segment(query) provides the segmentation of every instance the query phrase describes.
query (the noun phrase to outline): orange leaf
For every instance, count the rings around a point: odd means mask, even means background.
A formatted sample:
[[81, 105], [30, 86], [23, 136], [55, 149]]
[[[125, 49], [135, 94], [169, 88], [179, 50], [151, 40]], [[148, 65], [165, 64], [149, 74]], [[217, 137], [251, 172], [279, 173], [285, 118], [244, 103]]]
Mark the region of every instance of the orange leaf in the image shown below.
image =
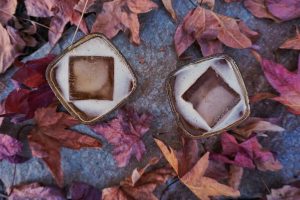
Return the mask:
[[[212, 197], [217, 196], [223, 196], [236, 197], [240, 196], [239, 191], [232, 188], [226, 185], [222, 184], [211, 178], [204, 176], [209, 164], [209, 152], [201, 157], [191, 169], [183, 174], [177, 174], [179, 177], [182, 183], [184, 183], [196, 196], [202, 200], [208, 200]], [[175, 168], [180, 168], [180, 163], [183, 164], [176, 156], [175, 152], [171, 147], [167, 146], [162, 142], [157, 139], [155, 141], [163, 153], [168, 162]], [[176, 167], [176, 163], [179, 166]]]
[[171, 17], [175, 20], [177, 20], [177, 17], [174, 9], [172, 5], [172, 0], [162, 0], [162, 2], [167, 11], [170, 13]]
[[[141, 200], [139, 199], [148, 200], [157, 200], [157, 199], [153, 192], [158, 185], [162, 184], [170, 177], [174, 175], [174, 172], [169, 168], [165, 167], [154, 170], [147, 172], [146, 170], [151, 166], [157, 163], [158, 159], [154, 158], [143, 168], [139, 170], [137, 169], [134, 170], [131, 177], [128, 177], [122, 181], [121, 181], [119, 186], [112, 187], [103, 189], [102, 194], [102, 200]], [[138, 179], [132, 177], [136, 177], [136, 173], [138, 173]]]

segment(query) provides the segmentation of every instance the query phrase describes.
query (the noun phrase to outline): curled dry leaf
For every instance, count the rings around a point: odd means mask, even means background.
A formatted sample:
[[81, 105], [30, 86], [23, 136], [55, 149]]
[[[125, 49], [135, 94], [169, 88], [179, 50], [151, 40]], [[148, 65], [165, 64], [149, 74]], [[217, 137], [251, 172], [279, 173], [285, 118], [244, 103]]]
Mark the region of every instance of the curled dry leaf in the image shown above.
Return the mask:
[[25, 43], [21, 37], [17, 34], [15, 29], [9, 26], [6, 27], [6, 30], [0, 23], [0, 50], [1, 48], [0, 57], [0, 73], [4, 73], [12, 64], [16, 58], [20, 55], [22, 51], [25, 46]]
[[12, 193], [9, 195], [8, 200], [15, 200], [34, 199], [53, 200], [66, 200], [66, 199], [63, 193], [58, 188], [50, 186], [43, 186], [42, 184], [38, 183], [31, 183], [29, 184], [24, 184], [16, 186], [15, 186], [11, 189]]
[[266, 18], [271, 19], [276, 22], [279, 22], [280, 20], [271, 14], [268, 9], [266, 4], [265, 0], [245, 0], [244, 2], [244, 6], [255, 16], [259, 18]]
[[232, 129], [232, 131], [241, 136], [245, 138], [249, 138], [253, 133], [263, 133], [268, 131], [273, 132], [281, 132], [285, 130], [285, 129], [277, 125], [273, 124], [272, 123], [261, 118], [250, 117], [241, 124], [236, 127]]
[[261, 57], [257, 52], [253, 52], [256, 58], [260, 63], [266, 77], [268, 81], [272, 86], [275, 89], [280, 93], [280, 96], [271, 99], [281, 103], [287, 107], [289, 111], [295, 114], [300, 114], [300, 83], [299, 85], [300, 79], [300, 55], [299, 57], [298, 68], [298, 72], [291, 72], [282, 65], [271, 60], [266, 59]]
[[[160, 168], [154, 170], [148, 171], [147, 169], [152, 165], [156, 164], [155, 159], [151, 161], [147, 166], [139, 170], [135, 169], [131, 177], [127, 177], [125, 180], [121, 181], [119, 186], [112, 187], [103, 189], [102, 192], [102, 200], [141, 200], [139, 199], [148, 200], [158, 200], [153, 192], [158, 185], [165, 183], [168, 179], [174, 175], [174, 173], [172, 169], [168, 167]], [[136, 172], [139, 172], [139, 178], [137, 179], [133, 178]]]
[[177, 20], [176, 12], [175, 11], [172, 5], [172, 0], [162, 0], [162, 2], [167, 11], [170, 13], [171, 17], [175, 20]]
[[[104, 2], [101, 11], [97, 15], [96, 19], [92, 27], [92, 32], [98, 32], [102, 33], [108, 37], [108, 38], [112, 38], [117, 35], [119, 31], [127, 32], [128, 30], [130, 33], [130, 40], [135, 44], [140, 44], [140, 38], [139, 36], [140, 26], [138, 18], [138, 14], [146, 13], [157, 7], [155, 3], [150, 0], [112, 0], [114, 1]], [[94, 0], [89, 3], [87, 7], [87, 11], [93, 11], [92, 6], [100, 2]], [[83, 12], [83, 2], [80, 2], [80, 6], [75, 7], [80, 11]]]
[[232, 188], [226, 185], [222, 184], [211, 178], [205, 176], [205, 173], [209, 165], [209, 151], [204, 155], [195, 163], [193, 167], [184, 173], [179, 170], [181, 164], [185, 164], [178, 160], [178, 152], [174, 151], [171, 147], [165, 145], [161, 140], [155, 139], [156, 144], [158, 145], [167, 161], [169, 162], [179, 177], [182, 183], [186, 185], [197, 197], [203, 200], [209, 200], [210, 197], [221, 196], [236, 197], [240, 196], [239, 191]]
[[279, 161], [275, 158], [271, 152], [267, 150], [264, 150], [258, 141], [256, 136], [252, 137], [245, 141], [239, 144], [233, 136], [226, 132], [221, 135], [221, 141], [222, 149], [221, 153], [215, 153], [211, 154], [211, 159], [226, 163], [235, 165], [240, 167], [254, 169], [255, 165], [259, 170], [264, 171], [274, 171], [281, 170], [282, 166]]
[[91, 147], [95, 148], [101, 147], [101, 143], [97, 140], [89, 136], [78, 133], [69, 129], [70, 127], [79, 123], [79, 122], [69, 115], [61, 112], [56, 112], [56, 107], [50, 107], [46, 108], [40, 108], [35, 111], [34, 115], [34, 119], [37, 125], [34, 129], [32, 129], [28, 137], [30, 148], [34, 157], [41, 158], [45, 163], [49, 169], [58, 185], [61, 186], [63, 185], [63, 173], [60, 162], [61, 158], [60, 151], [62, 147], [74, 149], [80, 149], [84, 147]]
[[298, 28], [296, 28], [296, 35], [293, 37], [285, 41], [280, 47], [282, 49], [287, 49], [300, 50], [300, 33]]
[[81, 14], [75, 10], [74, 11], [74, 7], [78, 2], [80, 0], [25, 0], [25, 4], [27, 12], [29, 16], [40, 17], [51, 17], [50, 28], [48, 34], [50, 44], [53, 45], [58, 41], [62, 34], [67, 23], [73, 24], [77, 26], [87, 35], [88, 31], [85, 21], [83, 20], [80, 21]]
[[277, 189], [271, 189], [271, 194], [267, 195], [267, 200], [293, 200], [300, 199], [300, 190], [299, 188], [287, 185], [286, 185], [281, 188]]
[[1, 1], [0, 2], [0, 6], [1, 10], [0, 11], [0, 23], [5, 26], [10, 19], [11, 19], [14, 14], [16, 10], [17, 4], [17, 0], [3, 0]]
[[118, 167], [123, 167], [127, 165], [131, 157], [135, 156], [137, 160], [141, 160], [142, 156], [146, 149], [144, 144], [142, 140], [142, 136], [149, 130], [150, 124], [152, 120], [152, 116], [148, 113], [137, 113], [132, 107], [128, 107], [119, 112], [118, 116], [110, 121], [109, 122], [100, 124], [93, 127], [93, 129], [97, 134], [101, 135], [108, 140], [109, 143], [113, 145], [114, 148], [112, 153], [117, 163]]
[[176, 51], [178, 56], [179, 56], [190, 46], [196, 41], [200, 46], [203, 55], [206, 56], [210, 55], [223, 52], [222, 43], [227, 46], [234, 48], [242, 49], [251, 47], [252, 43], [251, 38], [253, 38], [253, 35], [258, 35], [258, 33], [254, 32], [243, 23], [239, 20], [225, 16], [217, 14], [210, 10], [205, 9], [201, 7], [197, 7], [189, 12], [185, 17], [182, 24], [178, 26], [174, 38]]

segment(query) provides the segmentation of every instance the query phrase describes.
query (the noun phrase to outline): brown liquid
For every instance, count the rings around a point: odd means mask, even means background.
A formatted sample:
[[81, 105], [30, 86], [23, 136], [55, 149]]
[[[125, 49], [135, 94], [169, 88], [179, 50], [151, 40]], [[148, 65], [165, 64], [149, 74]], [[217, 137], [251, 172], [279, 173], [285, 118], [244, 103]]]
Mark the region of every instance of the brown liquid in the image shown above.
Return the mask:
[[203, 118], [208, 124], [211, 127], [215, 126], [239, 101], [240, 99], [239, 95], [230, 87], [223, 80], [213, 69], [209, 68], [202, 76], [198, 78], [196, 82], [183, 94], [183, 98], [187, 101], [191, 102], [194, 108]]
[[83, 100], [88, 99], [109, 100], [113, 100], [114, 80], [114, 60], [112, 57], [92, 56], [71, 56], [69, 62], [69, 66], [70, 100]]

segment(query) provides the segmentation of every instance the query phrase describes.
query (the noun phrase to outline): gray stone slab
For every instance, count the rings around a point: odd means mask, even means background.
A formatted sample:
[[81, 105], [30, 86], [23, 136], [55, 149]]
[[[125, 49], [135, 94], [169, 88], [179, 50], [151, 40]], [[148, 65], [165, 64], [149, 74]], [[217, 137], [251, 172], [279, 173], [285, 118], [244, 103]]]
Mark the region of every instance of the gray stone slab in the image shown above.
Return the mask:
[[[160, 132], [173, 131], [177, 128], [169, 106], [164, 88], [164, 82], [167, 75], [179, 65], [186, 61], [179, 61], [174, 50], [173, 38], [178, 22], [174, 22], [163, 8], [161, 2], [155, 1], [160, 5], [159, 9], [140, 16], [142, 45], [138, 46], [132, 45], [124, 33], [118, 34], [112, 41], [129, 61], [137, 75], [139, 84], [138, 90], [129, 102], [138, 108], [148, 110], [156, 117], [151, 129], [143, 139], [146, 143], [147, 151], [140, 163], [133, 159], [126, 168], [117, 168], [110, 153], [111, 147], [105, 140], [94, 133], [82, 124], [76, 128], [82, 132], [100, 138], [104, 143], [104, 147], [100, 150], [94, 150], [86, 149], [78, 151], [67, 149], [62, 149], [62, 162], [66, 186], [75, 180], [87, 182], [98, 187], [102, 188], [116, 184], [125, 177], [129, 175], [134, 168], [143, 166], [150, 157], [158, 155], [159, 151], [152, 139], [152, 135]], [[283, 106], [273, 102], [265, 102], [252, 106], [252, 115], [262, 117], [280, 117], [282, 126], [286, 128], [286, 132], [270, 134], [270, 138], [262, 138], [262, 144], [277, 153], [279, 160], [283, 163], [284, 169], [275, 173], [246, 170], [241, 187], [242, 197], [255, 197], [267, 192], [264, 182], [269, 188], [278, 186], [298, 178], [300, 168], [298, 164], [300, 159], [299, 149], [300, 141], [300, 118], [287, 112]], [[264, 55], [270, 57], [275, 50], [287, 37], [292, 35], [295, 25], [300, 23], [300, 19], [280, 24], [276, 24], [269, 20], [255, 18], [239, 3], [226, 4], [222, 1], [217, 1], [216, 8], [217, 12], [234, 17], [243, 19], [249, 26], [261, 32], [261, 37], [258, 42]], [[259, 91], [273, 91], [266, 81], [258, 64], [251, 55], [249, 50], [240, 50], [225, 48], [225, 52], [236, 59], [248, 90], [251, 95]], [[33, 181], [47, 183], [55, 183], [43, 161], [33, 158], [17, 167], [15, 184]], [[171, 186], [168, 192], [164, 195], [163, 199], [197, 199], [184, 185], [177, 183]], [[6, 187], [10, 187], [14, 166], [3, 160], [0, 164], [0, 178], [4, 183]], [[174, 6], [180, 22], [188, 11], [194, 6], [190, 1], [182, 0], [174, 0]], [[74, 31], [74, 27], [65, 32], [60, 42], [51, 52], [58, 53], [69, 45]], [[291, 69], [296, 69], [296, 53], [289, 51], [281, 51], [281, 61]], [[50, 44], [46, 44], [26, 59], [41, 58], [51, 50]], [[0, 77], [8, 85], [8, 89], [0, 96], [2, 100], [12, 88], [9, 78], [15, 69], [11, 69], [5, 77]], [[186, 53], [194, 59], [202, 57], [198, 48], [195, 44]], [[165, 136], [169, 144], [178, 144], [178, 135], [175, 133]], [[9, 124], [1, 129], [10, 130], [13, 135], [19, 128]], [[217, 138], [199, 141], [209, 148]], [[80, 38], [83, 34], [79, 33], [76, 38]], [[90, 16], [89, 21], [93, 20], [94, 16]], [[140, 63], [140, 59], [144, 59], [144, 63]]]

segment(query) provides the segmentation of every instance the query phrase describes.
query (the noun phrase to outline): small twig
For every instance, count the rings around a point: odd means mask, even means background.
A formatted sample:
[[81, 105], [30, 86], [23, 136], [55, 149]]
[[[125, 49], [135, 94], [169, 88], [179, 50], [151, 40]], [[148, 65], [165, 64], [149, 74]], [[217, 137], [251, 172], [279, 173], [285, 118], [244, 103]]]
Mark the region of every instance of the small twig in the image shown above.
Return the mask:
[[33, 20], [18, 16], [17, 18], [15, 15], [12, 15], [1, 9], [0, 8], [0, 12], [4, 13], [4, 14], [8, 15], [17, 19], [19, 18], [23, 20], [28, 21], [32, 23], [36, 24], [47, 29], [52, 32], [54, 32], [54, 31], [50, 29], [50, 27], [40, 23]]
[[162, 200], [162, 198], [166, 192], [171, 186], [179, 181], [179, 179], [177, 176], [174, 180], [174, 182], [173, 180], [170, 184], [169, 183], [166, 187], [161, 193], [159, 200]]
[[262, 182], [267, 190], [269, 194], [270, 192], [271, 194], [271, 192], [269, 188], [263, 179], [264, 178], [259, 177]]
[[83, 10], [80, 17], [79, 23], [77, 25], [76, 29], [74, 33], [71, 41], [71, 46], [73, 43], [79, 28], [81, 22], [83, 18], [83, 16], [85, 12], [87, 4], [89, 0], [86, 0]]

